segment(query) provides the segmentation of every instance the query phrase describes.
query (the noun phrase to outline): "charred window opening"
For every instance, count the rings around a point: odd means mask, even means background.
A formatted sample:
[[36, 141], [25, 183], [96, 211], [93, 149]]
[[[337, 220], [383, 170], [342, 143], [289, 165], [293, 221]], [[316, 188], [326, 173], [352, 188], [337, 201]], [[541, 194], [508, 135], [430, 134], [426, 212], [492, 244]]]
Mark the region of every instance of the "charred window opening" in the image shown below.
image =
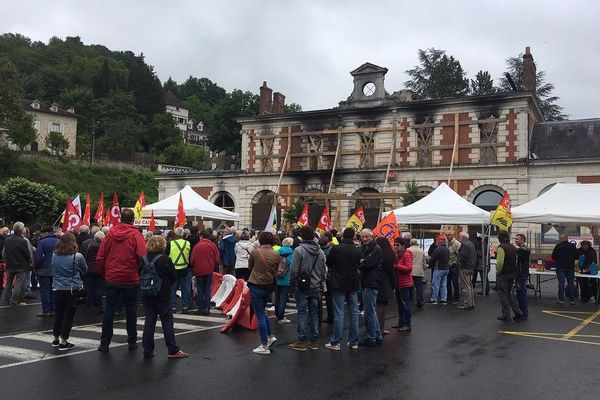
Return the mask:
[[360, 122], [356, 124], [358, 128], [363, 128], [366, 130], [358, 133], [359, 139], [360, 149], [361, 151], [359, 161], [359, 168], [373, 168], [375, 163], [375, 139], [376, 131], [371, 128], [376, 128], [380, 125], [380, 121], [370, 121], [366, 122]]
[[497, 115], [492, 111], [483, 111], [478, 113], [478, 118], [481, 123], [478, 123], [480, 138], [480, 159], [479, 163], [484, 165], [497, 163], [498, 124], [498, 121], [491, 121], [491, 119], [496, 119]]
[[273, 154], [274, 138], [261, 138], [260, 143], [262, 151], [262, 156], [266, 156], [261, 159], [262, 172], [272, 172], [274, 168], [273, 163]]
[[[434, 128], [433, 126], [416, 126], [415, 129], [417, 137], [417, 166], [424, 167], [432, 166], [432, 152]], [[435, 118], [432, 116], [424, 116], [417, 119], [417, 124], [433, 124]]]

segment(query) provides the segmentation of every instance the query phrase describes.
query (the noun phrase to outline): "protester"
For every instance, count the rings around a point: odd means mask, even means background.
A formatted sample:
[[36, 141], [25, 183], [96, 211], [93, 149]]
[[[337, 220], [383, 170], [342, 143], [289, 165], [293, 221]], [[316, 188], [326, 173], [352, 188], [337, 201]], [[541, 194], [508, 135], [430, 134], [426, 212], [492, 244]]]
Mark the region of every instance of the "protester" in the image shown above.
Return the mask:
[[76, 238], [78, 247], [78, 249], [81, 249], [82, 247], [83, 242], [92, 238], [93, 238], [93, 236], [90, 232], [90, 227], [86, 225], [81, 225], [77, 236]]
[[332, 249], [327, 259], [328, 275], [328, 289], [331, 291], [334, 311], [334, 327], [332, 337], [325, 347], [335, 351], [341, 350], [340, 342], [342, 337], [344, 325], [344, 303], [347, 303], [349, 318], [349, 335], [347, 345], [352, 349], [358, 349], [358, 296], [357, 292], [358, 286], [358, 269], [360, 265], [361, 258], [361, 254], [354, 244], [353, 239], [355, 235], [355, 231], [351, 228], [346, 228], [342, 234], [342, 239], [340, 244]]
[[[591, 270], [591, 264], [597, 264], [597, 253], [588, 240], [582, 241], [578, 250], [577, 256], [580, 273], [585, 274], [590, 274]], [[597, 296], [597, 280], [588, 278], [578, 278], [578, 280], [581, 296], [581, 301], [586, 303]]]
[[441, 305], [447, 305], [447, 277], [449, 269], [449, 250], [446, 244], [446, 238], [443, 234], [437, 237], [437, 245], [431, 256], [429, 263], [430, 268], [433, 270], [432, 289], [430, 301], [425, 304], [437, 305], [439, 298]]
[[569, 298], [570, 304], [574, 306], [575, 302], [574, 271], [574, 266], [575, 262], [578, 258], [577, 253], [577, 249], [574, 243], [569, 243], [567, 234], [561, 234], [559, 238], [560, 242], [554, 247], [551, 258], [556, 262], [556, 272], [558, 279], [558, 304], [564, 304], [565, 298], [565, 278], [567, 282], [567, 289], [566, 294]]
[[361, 262], [359, 268], [361, 272], [361, 283], [363, 295], [365, 329], [365, 338], [359, 345], [370, 347], [381, 344], [383, 340], [377, 317], [376, 308], [376, 302], [378, 290], [378, 282], [381, 271], [382, 255], [381, 249], [375, 240], [373, 232], [369, 229], [363, 229], [360, 234], [362, 244], [361, 255]]
[[447, 244], [449, 252], [449, 270], [447, 278], [447, 299], [450, 304], [459, 303], [460, 297], [459, 272], [458, 265], [459, 261], [458, 256], [459, 249], [461, 244], [454, 236], [454, 232], [447, 232]]
[[514, 241], [517, 248], [517, 264], [516, 293], [520, 310], [523, 315], [524, 320], [528, 319], [528, 307], [527, 284], [529, 278], [530, 250], [526, 244], [526, 237], [522, 234], [516, 234]]
[[103, 353], [108, 353], [110, 344], [113, 334], [113, 325], [114, 313], [121, 298], [126, 310], [126, 323], [128, 350], [132, 351], [136, 349], [137, 334], [136, 303], [140, 279], [138, 270], [141, 259], [146, 253], [146, 244], [140, 232], [133, 226], [134, 214], [131, 209], [122, 209], [121, 214], [121, 222], [112, 228], [101, 243], [96, 260], [96, 266], [100, 274], [104, 277], [106, 284], [106, 302], [102, 325], [102, 333], [98, 350]]
[[29, 276], [29, 272], [33, 265], [33, 258], [30, 250], [29, 243], [23, 236], [26, 228], [22, 222], [16, 222], [13, 226], [13, 234], [9, 236], [5, 239], [3, 253], [6, 266], [6, 273], [7, 277], [5, 287], [3, 291], [0, 303], [2, 305], [9, 305], [13, 307], [27, 305], [23, 301], [25, 283]]
[[177, 307], [177, 298], [176, 293], [178, 289], [181, 291], [181, 305], [183, 314], [187, 314], [189, 308], [191, 296], [191, 272], [189, 265], [191, 246], [189, 242], [183, 238], [184, 230], [180, 227], [174, 229], [173, 234], [173, 239], [167, 244], [166, 251], [174, 265], [177, 275], [176, 282], [171, 287], [171, 303], [172, 311], [176, 313]]
[[98, 313], [102, 314], [104, 311], [102, 296], [105, 283], [104, 279], [98, 270], [96, 262], [97, 255], [105, 235], [102, 231], [97, 231], [93, 237], [83, 242], [81, 252], [84, 256], [86, 263], [88, 267], [88, 271], [85, 277], [84, 285], [88, 294], [87, 307], [95, 308]]
[[394, 292], [396, 288], [396, 278], [395, 265], [397, 261], [397, 256], [389, 241], [385, 238], [378, 237], [375, 242], [381, 247], [382, 255], [381, 272], [378, 279], [378, 289], [376, 303], [376, 307], [377, 317], [381, 334], [386, 335], [390, 334], [390, 331], [385, 329], [386, 311], [387, 306], [394, 295]]
[[189, 230], [189, 234], [186, 238], [190, 244], [191, 251], [193, 251], [194, 246], [201, 240], [199, 233], [200, 230], [198, 225], [193, 225]]
[[277, 339], [276, 337], [272, 335], [270, 322], [265, 312], [265, 308], [275, 289], [276, 270], [281, 256], [277, 251], [273, 250], [274, 238], [272, 232], [262, 232], [259, 237], [259, 247], [251, 253], [248, 264], [250, 271], [250, 276], [248, 280], [248, 285], [253, 309], [256, 315], [261, 343], [257, 348], [253, 349], [254, 354], [261, 354], [265, 355], [270, 354], [270, 348]]
[[[413, 263], [412, 276], [413, 284], [413, 288], [416, 295], [415, 297], [416, 301], [416, 306], [420, 308], [424, 305], [423, 281], [424, 277], [425, 259], [425, 255], [423, 250], [419, 247], [418, 240], [413, 238], [414, 239], [410, 239], [410, 247], [406, 250], [411, 252]], [[411, 292], [411, 298], [413, 297]]]
[[235, 271], [234, 271], [236, 279], [243, 279], [246, 281], [248, 280], [250, 272], [248, 266], [248, 260], [251, 252], [257, 248], [256, 244], [250, 241], [249, 233], [246, 229], [241, 233], [239, 241], [235, 243], [234, 250], [236, 258], [235, 265]]
[[477, 263], [477, 256], [475, 247], [473, 243], [469, 238], [469, 233], [462, 231], [459, 235], [460, 243], [458, 259], [459, 265], [460, 286], [461, 292], [461, 304], [456, 308], [463, 310], [471, 310], [475, 308], [474, 303], [474, 292], [472, 284], [473, 277], [473, 273]]
[[206, 230], [202, 230], [199, 234], [200, 241], [194, 247], [190, 259], [191, 264], [195, 278], [197, 291], [196, 301], [197, 307], [197, 313], [200, 315], [210, 315], [210, 306], [212, 282], [212, 278], [215, 268], [219, 264], [220, 258], [219, 252], [217, 246], [210, 240], [211, 236]]
[[226, 228], [223, 232], [223, 237], [219, 243], [219, 248], [221, 260], [223, 267], [222, 274], [233, 274], [235, 269], [236, 259], [235, 246], [238, 241], [235, 235], [235, 230], [232, 228]]
[[[319, 334], [318, 307], [321, 294], [320, 291], [325, 278], [325, 255], [315, 241], [315, 233], [311, 226], [305, 225], [299, 228], [299, 233], [302, 240], [301, 244], [294, 250], [292, 259], [290, 283], [295, 286], [296, 292], [295, 292], [298, 315], [298, 336], [297, 341], [288, 346], [291, 350], [304, 351], [308, 349], [317, 350]], [[311, 319], [310, 323], [311, 327], [310, 337], [307, 344], [307, 327], [309, 314]]]
[[37, 275], [40, 288], [40, 292], [42, 312], [37, 314], [38, 317], [46, 317], [53, 316], [55, 311], [54, 302], [54, 296], [52, 290], [53, 275], [52, 260], [55, 247], [59, 240], [58, 236], [54, 234], [54, 227], [46, 227], [41, 230], [41, 237], [34, 253], [35, 274]]
[[395, 264], [395, 273], [397, 281], [396, 293], [396, 297], [398, 309], [399, 321], [397, 327], [398, 331], [409, 332], [412, 330], [411, 315], [411, 305], [410, 296], [413, 286], [412, 272], [413, 268], [412, 252], [406, 250], [406, 242], [404, 238], [396, 238], [395, 241], [398, 258]]
[[520, 310], [518, 302], [511, 294], [516, 276], [517, 268], [517, 250], [510, 242], [510, 238], [508, 232], [504, 231], [499, 231], [498, 238], [500, 243], [497, 249], [496, 260], [496, 288], [500, 299], [502, 310], [502, 315], [497, 317], [498, 320], [505, 321], [510, 321], [510, 309], [514, 314], [513, 320], [517, 322], [523, 320], [523, 315]]
[[284, 275], [276, 277], [275, 302], [275, 313], [278, 324], [289, 324], [291, 321], [285, 317], [285, 309], [287, 305], [288, 297], [290, 290], [291, 263], [293, 256], [293, 250], [291, 246], [293, 245], [293, 239], [289, 237], [283, 239], [281, 248], [277, 252], [286, 259], [286, 267]]
[[154, 338], [157, 319], [160, 318], [164, 339], [168, 352], [168, 358], [173, 359], [187, 358], [189, 354], [182, 351], [176, 343], [173, 318], [173, 314], [171, 308], [171, 286], [176, 280], [176, 271], [170, 258], [163, 254], [166, 248], [166, 240], [161, 236], [153, 236], [147, 243], [146, 247], [147, 253], [142, 264], [141, 269], [142, 274], [144, 273], [143, 268], [147, 268], [147, 264], [153, 263], [157, 275], [162, 281], [157, 294], [142, 293], [145, 321], [144, 323], [142, 345], [144, 350], [143, 354], [144, 358], [151, 358], [155, 356], [154, 349], [155, 345]]
[[52, 347], [58, 347], [59, 351], [64, 351], [72, 349], [76, 346], [68, 341], [70, 333], [73, 323], [73, 319], [76, 311], [75, 300], [75, 293], [83, 288], [82, 277], [87, 271], [87, 266], [83, 257], [78, 251], [75, 235], [68, 233], [60, 238], [54, 250], [51, 263], [54, 274], [52, 288], [54, 292], [54, 300], [56, 312], [53, 330], [54, 339], [52, 343]]
[[[328, 323], [333, 323], [334, 317], [332, 298], [331, 293], [328, 289], [327, 277], [323, 286], [323, 293], [326, 300], [327, 317], [325, 320], [322, 316], [322, 311], [323, 309], [321, 300], [319, 304], [319, 320]], [[323, 236], [318, 239], [318, 243], [325, 256], [326, 260], [334, 245], [332, 239], [333, 241], [333, 235], [329, 232], [324, 232]], [[327, 270], [326, 272], [326, 278], [327, 276]], [[321, 296], [320, 301], [322, 298], [323, 296]]]
[[3, 249], [4, 251], [4, 243], [10, 232], [9, 228], [5, 227], [1, 227], [0, 230], [0, 254], [2, 255], [0, 258], [0, 289], [4, 287], [4, 275], [5, 271], [4, 254]]
[[483, 296], [484, 292], [484, 285], [485, 287], [485, 296], [489, 296], [490, 287], [487, 274], [485, 273], [484, 264], [484, 260], [483, 239], [479, 235], [476, 239], [475, 246], [477, 262], [472, 281], [473, 291], [477, 281], [478, 274], [481, 278], [482, 284], [482, 291], [477, 293]]

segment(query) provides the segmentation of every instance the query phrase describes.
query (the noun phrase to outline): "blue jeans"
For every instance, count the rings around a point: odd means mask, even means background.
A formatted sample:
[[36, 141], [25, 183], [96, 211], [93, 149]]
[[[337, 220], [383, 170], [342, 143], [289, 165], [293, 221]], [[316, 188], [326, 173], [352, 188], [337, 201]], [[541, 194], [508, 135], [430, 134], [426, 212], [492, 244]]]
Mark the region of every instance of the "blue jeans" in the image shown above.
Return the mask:
[[574, 270], [567, 270], [557, 269], [556, 272], [558, 279], [558, 296], [559, 300], [564, 301], [565, 297], [565, 277], [567, 281], [567, 285], [566, 294], [569, 297], [570, 301], [574, 301], [575, 296], [574, 277]]
[[363, 288], [363, 296], [364, 312], [365, 328], [366, 340], [374, 342], [378, 340], [382, 340], [382, 333], [381, 335], [376, 309], [376, 302], [378, 291], [378, 289], [370, 288]]
[[252, 306], [257, 319], [258, 329], [262, 345], [267, 345], [268, 339], [272, 334], [271, 331], [271, 325], [265, 311], [266, 306], [272, 295], [272, 291], [266, 290], [253, 285], [249, 285]]
[[104, 286], [104, 279], [101, 275], [87, 274], [85, 277], [85, 288], [88, 293], [88, 305], [95, 307], [99, 310], [103, 310], [102, 297], [102, 293]]
[[38, 281], [40, 289], [40, 293], [42, 308], [43, 313], [49, 313], [55, 311], [54, 300], [54, 295], [52, 290], [53, 276], [38, 276]]
[[171, 292], [171, 307], [176, 309], [176, 291], [181, 288], [181, 299], [182, 309], [188, 309], [190, 301], [191, 293], [191, 273], [190, 268], [186, 268], [185, 270], [177, 271], [176, 270], [177, 276], [176, 282], [172, 285]]
[[432, 288], [431, 301], [437, 302], [440, 295], [441, 297], [441, 301], [443, 302], [447, 301], [447, 278], [449, 271], [447, 270], [439, 270], [435, 269], [433, 275]]
[[527, 284], [527, 277], [518, 277], [516, 280], [516, 293], [520, 309], [522, 314], [526, 317], [528, 317], [528, 307]]
[[112, 340], [113, 330], [114, 314], [121, 300], [125, 307], [126, 317], [126, 329], [128, 338], [127, 342], [131, 344], [137, 342], [137, 317], [136, 312], [137, 298], [139, 286], [118, 286], [107, 283], [106, 288], [106, 305], [102, 323], [101, 346], [108, 346]]
[[143, 303], [145, 318], [142, 343], [145, 355], [149, 355], [153, 353], [154, 349], [154, 337], [156, 325], [158, 317], [160, 318], [165, 342], [169, 354], [177, 353], [180, 349], [176, 344], [173, 322], [173, 315], [170, 307], [170, 303], [167, 298], [164, 302], [152, 303]]
[[275, 291], [275, 311], [277, 320], [282, 320], [285, 316], [285, 308], [287, 304], [289, 291], [290, 291], [290, 287], [288, 286], [277, 285]]
[[411, 307], [410, 294], [413, 288], [396, 288], [396, 296], [398, 308], [399, 316], [399, 324], [411, 328]]
[[332, 289], [332, 297], [334, 317], [334, 325], [333, 334], [330, 340], [330, 343], [335, 345], [340, 343], [342, 337], [344, 325], [344, 302], [347, 301], [349, 316], [349, 343], [353, 345], [358, 343], [358, 296], [356, 291], [347, 291]]
[[[212, 274], [201, 276], [196, 276], [196, 285], [197, 291], [196, 304], [199, 311], [210, 311], [211, 305], [210, 300], [211, 302]], [[184, 305], [183, 308], [187, 308]]]
[[319, 327], [318, 306], [321, 294], [319, 289], [305, 291], [299, 290], [296, 291], [296, 302], [298, 314], [298, 324], [297, 328], [298, 336], [298, 341], [303, 343], [307, 341], [307, 333], [306, 335], [308, 321], [308, 317], [310, 314], [311, 324], [311, 337], [310, 341], [316, 342], [319, 337]]
[[457, 267], [450, 267], [447, 278], [447, 300], [453, 302], [460, 302], [459, 276], [459, 271]]

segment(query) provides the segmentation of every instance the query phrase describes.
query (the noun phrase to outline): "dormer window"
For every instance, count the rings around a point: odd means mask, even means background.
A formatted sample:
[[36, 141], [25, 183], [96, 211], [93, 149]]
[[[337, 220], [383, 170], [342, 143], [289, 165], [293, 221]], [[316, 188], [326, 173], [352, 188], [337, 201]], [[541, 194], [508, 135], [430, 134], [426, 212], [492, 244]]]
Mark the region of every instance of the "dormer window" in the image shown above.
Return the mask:
[[31, 104], [30, 106], [34, 109], [39, 109], [40, 107], [40, 102], [36, 100], [34, 100]]
[[200, 121], [197, 126], [197, 130], [201, 132], [203, 131], [203, 128], [204, 126], [202, 121]]
[[56, 104], [52, 104], [50, 107], [50, 110], [53, 112], [58, 112], [58, 108]]

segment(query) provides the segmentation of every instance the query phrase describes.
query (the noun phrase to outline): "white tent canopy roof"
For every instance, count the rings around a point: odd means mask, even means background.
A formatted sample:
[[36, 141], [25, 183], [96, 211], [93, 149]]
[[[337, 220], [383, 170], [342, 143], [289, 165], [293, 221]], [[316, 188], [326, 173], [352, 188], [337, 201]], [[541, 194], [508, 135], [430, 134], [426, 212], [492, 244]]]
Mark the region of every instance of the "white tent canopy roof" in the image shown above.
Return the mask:
[[205, 199], [197, 193], [188, 185], [178, 192], [162, 200], [144, 207], [142, 213], [143, 217], [150, 217], [152, 210], [155, 217], [175, 217], [177, 213], [180, 192], [181, 194], [185, 213], [187, 217], [200, 217], [208, 220], [225, 221], [239, 221], [240, 217], [239, 214], [221, 208]]
[[513, 221], [517, 222], [540, 223], [577, 223], [581, 224], [600, 223], [600, 184], [560, 183], [556, 183], [551, 189], [534, 199], [520, 206], [512, 208], [512, 213]]
[[459, 225], [464, 224], [488, 224], [490, 219], [490, 213], [478, 207], [466, 200], [451, 189], [446, 183], [442, 183], [432, 192], [420, 200], [407, 206], [393, 210], [399, 224], [455, 224]]

